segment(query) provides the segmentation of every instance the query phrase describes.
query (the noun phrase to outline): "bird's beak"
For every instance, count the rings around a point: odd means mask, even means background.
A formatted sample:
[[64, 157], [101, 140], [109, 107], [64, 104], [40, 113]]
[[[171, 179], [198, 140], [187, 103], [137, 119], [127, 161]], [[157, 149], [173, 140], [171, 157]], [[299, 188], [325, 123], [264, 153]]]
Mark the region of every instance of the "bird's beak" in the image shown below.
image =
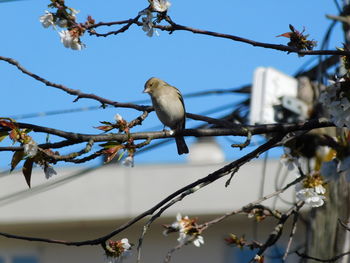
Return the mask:
[[149, 88], [145, 87], [143, 91], [143, 93], [149, 93], [150, 89], [149, 91]]

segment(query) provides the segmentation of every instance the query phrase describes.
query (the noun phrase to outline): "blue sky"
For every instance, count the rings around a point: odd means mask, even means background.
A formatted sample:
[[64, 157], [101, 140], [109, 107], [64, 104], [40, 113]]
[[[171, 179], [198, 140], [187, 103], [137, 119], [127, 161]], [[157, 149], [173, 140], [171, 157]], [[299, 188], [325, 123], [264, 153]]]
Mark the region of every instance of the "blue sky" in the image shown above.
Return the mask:
[[[44, 29], [39, 22], [39, 18], [47, 8], [49, 1], [39, 0], [7, 1], [0, 4], [0, 18], [2, 37], [0, 44], [1, 55], [16, 59], [27, 69], [51, 81], [88, 93], [92, 93], [115, 101], [128, 102], [149, 99], [147, 95], [142, 93], [144, 83], [150, 76], [156, 76], [179, 88], [184, 94], [215, 89], [229, 89], [251, 83], [254, 70], [259, 66], [272, 66], [288, 74], [294, 74], [310, 57], [300, 58], [296, 55], [250, 46], [246, 44], [185, 32], [175, 32], [171, 35], [161, 31], [159, 36], [150, 38], [138, 27], [134, 26], [128, 31], [120, 35], [101, 38], [85, 35], [81, 40], [87, 45], [83, 51], [75, 51], [64, 48], [60, 42], [57, 32], [51, 29]], [[168, 13], [175, 22], [192, 27], [236, 35], [263, 42], [287, 44], [287, 39], [275, 37], [289, 31], [289, 23], [301, 31], [304, 26], [311, 39], [321, 42], [330, 21], [325, 18], [325, 14], [338, 14], [333, 1], [306, 0], [283, 1], [271, 0], [235, 1], [229, 0], [207, 1], [173, 1]], [[7, 63], [0, 61], [1, 117], [30, 113], [98, 106], [95, 101], [83, 99], [73, 104], [74, 97], [25, 76]], [[140, 113], [124, 109], [108, 108], [108, 109], [18, 120], [25, 122], [76, 132], [89, 133], [99, 133], [93, 127], [99, 125], [99, 121], [112, 121], [115, 114], [119, 113], [129, 121]], [[77, 16], [79, 22], [84, 22], [88, 14], [98, 22], [118, 21], [134, 17], [149, 4], [146, 0], [126, 1], [107, 0], [93, 1], [79, 0], [71, 1], [67, 0], [65, 4], [81, 11]], [[216, 95], [212, 96], [185, 100], [187, 111], [198, 114], [219, 106], [236, 102], [241, 98], [231, 95]], [[136, 163], [181, 162], [186, 157], [177, 155], [174, 143], [136, 157]], [[228, 161], [236, 158], [249, 150], [240, 151], [229, 147], [231, 143], [225, 137], [219, 140], [224, 149]], [[147, 130], [153, 127], [163, 128], [153, 112], [143, 126], [134, 131]], [[340, 47], [343, 42], [339, 24], [331, 37], [330, 48]], [[8, 153], [0, 153], [0, 168], [7, 168], [10, 161]], [[187, 127], [202, 124], [188, 120]], [[186, 138], [189, 145], [193, 142], [193, 138]], [[114, 28], [100, 29], [105, 32]], [[222, 113], [211, 116], [219, 117]]]

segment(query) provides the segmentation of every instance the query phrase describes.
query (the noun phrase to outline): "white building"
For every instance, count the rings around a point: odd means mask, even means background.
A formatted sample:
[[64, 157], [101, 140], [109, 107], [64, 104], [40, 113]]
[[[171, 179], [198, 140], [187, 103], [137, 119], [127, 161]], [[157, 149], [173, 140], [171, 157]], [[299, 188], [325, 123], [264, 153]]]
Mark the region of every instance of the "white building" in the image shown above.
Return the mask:
[[[188, 164], [138, 165], [132, 169], [109, 164], [98, 168], [66, 168], [57, 170], [58, 174], [46, 181], [42, 170], [34, 170], [32, 177], [32, 188], [28, 189], [22, 174], [18, 172], [1, 176], [0, 181], [0, 232], [22, 235], [72, 241], [79, 241], [97, 238], [110, 232], [129, 220], [150, 208], [167, 196], [182, 187], [222, 167], [222, 164]], [[162, 224], [171, 224], [175, 219], [176, 213], [198, 218], [199, 224], [248, 204], [271, 192], [295, 178], [291, 174], [287, 179], [277, 177], [278, 172], [279, 161], [269, 161], [266, 171], [266, 182], [262, 181], [263, 161], [255, 160], [242, 167], [234, 177], [229, 186], [225, 187], [227, 176], [187, 197], [166, 211], [163, 216], [152, 224], [145, 237], [142, 252], [142, 262], [148, 263], [163, 262], [165, 256], [170, 249], [177, 245], [177, 233], [171, 234], [166, 237], [162, 235], [163, 229]], [[209, 263], [248, 262], [251, 257], [251, 253], [228, 246], [224, 240], [231, 233], [245, 236], [247, 240], [255, 239], [264, 242], [275, 226], [276, 220], [268, 219], [258, 224], [244, 214], [228, 218], [221, 223], [213, 226], [203, 233], [205, 244], [199, 248], [191, 244], [174, 253], [171, 262], [194, 262]], [[86, 263], [107, 262], [103, 249], [99, 246], [72, 247], [61, 245], [17, 240], [0, 237], [0, 263], [59, 263], [63, 262]], [[116, 240], [126, 237], [135, 244], [130, 257], [122, 262], [136, 262], [136, 247], [145, 219], [114, 238]], [[289, 190], [277, 199], [270, 199], [264, 203], [283, 211], [289, 208], [288, 201], [294, 201], [294, 192]], [[284, 230], [284, 242], [289, 237], [290, 226]], [[266, 262], [280, 262], [279, 258], [277, 261], [267, 259]], [[279, 250], [271, 250], [268, 254]]]

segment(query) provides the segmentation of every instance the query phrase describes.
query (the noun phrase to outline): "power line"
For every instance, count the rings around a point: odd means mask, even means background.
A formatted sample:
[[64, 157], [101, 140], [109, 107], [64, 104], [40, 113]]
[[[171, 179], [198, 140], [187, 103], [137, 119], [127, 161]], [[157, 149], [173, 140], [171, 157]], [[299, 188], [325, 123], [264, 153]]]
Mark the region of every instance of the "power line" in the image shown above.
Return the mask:
[[50, 180], [44, 183], [37, 186], [31, 187], [33, 188], [18, 191], [4, 196], [0, 197], [0, 206], [4, 206], [5, 205], [25, 198], [31, 196], [35, 195], [39, 193], [45, 192], [54, 188], [58, 187], [62, 185], [70, 182], [73, 180], [80, 178], [82, 176], [86, 175], [92, 171], [96, 170], [102, 167], [101, 165], [97, 165], [99, 166], [90, 167], [83, 169], [66, 176], [61, 177], [56, 179]]
[[[44, 112], [40, 112], [20, 114], [8, 116], [8, 117], [16, 120], [41, 117], [45, 117], [55, 115], [66, 114], [80, 112], [98, 110], [103, 109], [105, 109], [100, 106], [91, 106], [89, 107], [85, 107], [69, 109], [57, 110], [48, 111]], [[246, 87], [247, 86], [244, 86], [240, 88], [228, 89], [227, 90], [223, 89], [214, 90], [197, 92], [189, 93], [184, 95], [184, 98], [191, 98], [211, 95], [216, 94], [218, 95], [230, 93], [248, 93]], [[138, 100], [130, 103], [137, 104], [141, 104], [148, 103], [150, 99], [146, 99], [142, 100]], [[109, 107], [107, 108], [112, 108], [112, 106], [108, 106], [108, 105], [104, 108]]]
[[8, 117], [16, 120], [21, 119], [25, 119], [39, 117], [44, 117], [53, 115], [57, 115], [70, 113], [79, 112], [97, 110], [102, 108], [99, 106], [92, 106], [88, 107], [84, 107], [72, 109], [59, 110], [55, 110], [44, 112], [40, 112], [24, 114], [14, 115]]

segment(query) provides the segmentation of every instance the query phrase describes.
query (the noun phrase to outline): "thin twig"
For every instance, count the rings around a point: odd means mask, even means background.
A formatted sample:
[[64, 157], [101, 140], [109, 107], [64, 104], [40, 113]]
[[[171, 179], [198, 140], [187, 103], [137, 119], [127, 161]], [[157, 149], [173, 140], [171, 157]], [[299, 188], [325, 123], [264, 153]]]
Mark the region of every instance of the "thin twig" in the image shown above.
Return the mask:
[[42, 150], [39, 148], [43, 154], [44, 154], [55, 161], [68, 161], [73, 159], [84, 154], [88, 153], [91, 149], [93, 145], [94, 141], [93, 140], [89, 140], [89, 141], [86, 145], [82, 150], [78, 152], [74, 152], [66, 155], [59, 155]]
[[349, 223], [347, 224], [343, 222], [343, 221], [338, 218], [338, 221], [342, 227], [348, 231], [350, 231]]
[[[100, 37], [106, 37], [110, 35], [116, 35], [122, 33], [123, 33], [129, 29], [131, 25], [136, 23], [140, 17], [140, 15], [137, 15], [135, 18], [127, 20], [114, 22], [114, 24], [112, 23], [103, 23], [103, 22], [93, 25], [89, 27], [90, 29], [89, 31], [90, 35], [94, 35]], [[106, 26], [116, 25], [116, 24], [120, 25], [121, 24], [126, 24], [118, 30], [105, 33], [98, 33], [94, 30], [91, 30], [91, 28], [95, 28], [103, 25]]]
[[160, 208], [158, 212], [152, 216], [150, 220], [144, 225], [142, 233], [139, 239], [139, 241], [137, 249], [138, 253], [137, 262], [138, 263], [141, 261], [141, 249], [144, 237], [148, 229], [153, 222], [158, 218], [159, 218], [164, 211], [176, 203], [180, 201], [185, 197], [188, 195], [193, 193], [201, 188], [205, 186], [205, 184], [199, 186], [197, 186], [186, 191], [176, 198], [175, 198], [161, 208]]
[[283, 256], [282, 261], [285, 262], [289, 253], [294, 236], [296, 232], [298, 219], [299, 215], [299, 213], [294, 213], [292, 228], [289, 238], [287, 246], [285, 252]]
[[[281, 51], [291, 53], [296, 53], [300, 55], [330, 55], [349, 56], [350, 52], [346, 51], [336, 50], [299, 50], [295, 48], [286, 45], [265, 43], [229, 34], [220, 33], [206, 30], [199, 29], [178, 24], [172, 21], [168, 15], [165, 19], [170, 25], [159, 25], [159, 24], [152, 26], [155, 28], [172, 33], [176, 31], [186, 31], [191, 32], [196, 34], [212, 36], [212, 37], [228, 39], [233, 41], [245, 43], [251, 45], [255, 47], [259, 47]], [[96, 24], [95, 28], [105, 25], [111, 26], [114, 23], [120, 25], [122, 21], [125, 25], [136, 24], [137, 26], [142, 27], [143, 23], [134, 19], [128, 19], [130, 20], [119, 21], [107, 23], [102, 23]], [[94, 35], [99, 36], [105, 37], [111, 35], [115, 35], [125, 31], [121, 31], [121, 29], [112, 31], [102, 34], [94, 33]]]
[[148, 114], [148, 111], [144, 111], [142, 114], [135, 119], [128, 123], [128, 127], [131, 128], [132, 128], [138, 125], [141, 125], [143, 121], [147, 118]]
[[241, 150], [246, 147], [249, 146], [249, 145], [251, 141], [252, 134], [248, 129], [247, 133], [247, 137], [245, 142], [238, 144], [232, 144], [231, 147], [239, 147], [240, 149]]
[[276, 191], [258, 199], [255, 201], [250, 203], [242, 208], [233, 211], [225, 214], [221, 216], [203, 224], [199, 227], [203, 230], [214, 224], [216, 224], [233, 215], [247, 211], [251, 209], [256, 205], [262, 203], [262, 202], [267, 200], [282, 193], [292, 186], [296, 184], [302, 180], [304, 178], [300, 177], [294, 180], [286, 185], [286, 186]]
[[[259, 249], [256, 255], [260, 257], [265, 252], [267, 248], [272, 246], [277, 242], [281, 235], [285, 224], [290, 215], [300, 210], [300, 209], [304, 204], [304, 202], [300, 201], [291, 208], [285, 213], [281, 216], [281, 218], [278, 223], [265, 242]], [[254, 258], [252, 258], [250, 262], [254, 262]]]
[[345, 252], [333, 257], [329, 259], [323, 259], [307, 255], [307, 254], [296, 251], [295, 253], [302, 258], [307, 259], [311, 259], [320, 262], [334, 262], [347, 255], [350, 255], [350, 251]]

